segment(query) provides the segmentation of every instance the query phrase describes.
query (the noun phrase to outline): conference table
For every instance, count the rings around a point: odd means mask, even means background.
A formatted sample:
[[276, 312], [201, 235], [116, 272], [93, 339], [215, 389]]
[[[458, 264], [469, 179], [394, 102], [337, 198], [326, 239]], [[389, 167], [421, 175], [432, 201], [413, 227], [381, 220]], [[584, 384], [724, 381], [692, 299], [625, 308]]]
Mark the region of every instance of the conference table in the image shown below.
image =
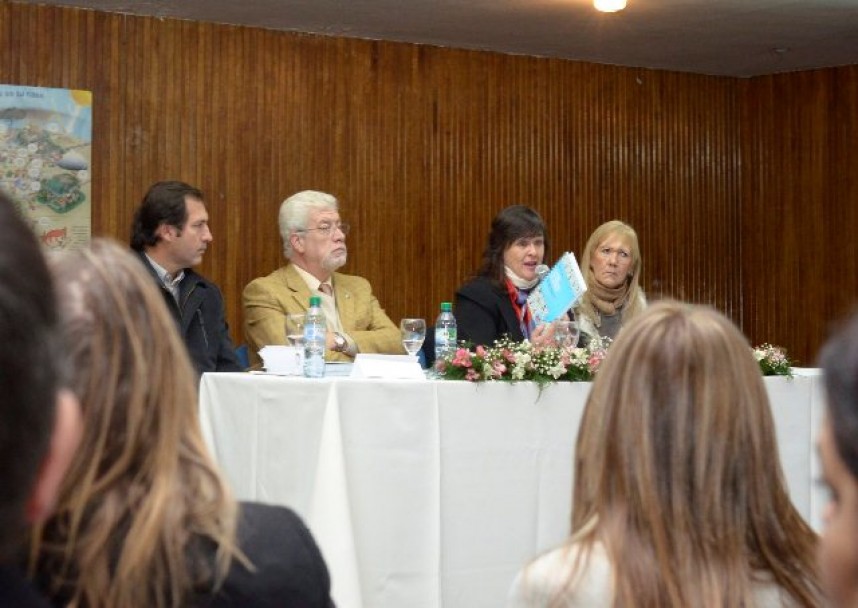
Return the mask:
[[[541, 390], [532, 383], [468, 383], [463, 381], [354, 379], [343, 377], [316, 379], [255, 374], [206, 373], [200, 381], [200, 415], [205, 439], [239, 499], [290, 506], [303, 517], [318, 543], [331, 573], [334, 598], [340, 608], [474, 608], [503, 606], [510, 585], [519, 568], [535, 555], [560, 543], [569, 532], [575, 439], [590, 383], [555, 383]], [[796, 369], [794, 378], [765, 378], [776, 424], [780, 456], [791, 498], [800, 513], [819, 530], [824, 497], [813, 481], [819, 466], [814, 444], [823, 406], [821, 379], [816, 369]]]

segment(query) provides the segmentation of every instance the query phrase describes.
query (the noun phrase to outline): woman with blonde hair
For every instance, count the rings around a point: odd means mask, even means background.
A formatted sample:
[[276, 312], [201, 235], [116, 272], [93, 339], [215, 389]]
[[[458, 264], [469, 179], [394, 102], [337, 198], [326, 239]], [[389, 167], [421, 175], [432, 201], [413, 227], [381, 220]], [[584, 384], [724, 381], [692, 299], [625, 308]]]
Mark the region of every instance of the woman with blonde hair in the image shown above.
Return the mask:
[[53, 264], [65, 344], [72, 372], [72, 387], [82, 403], [85, 436], [61, 489], [55, 516], [34, 533], [30, 568], [41, 588], [58, 605], [125, 608], [199, 605], [214, 606], [330, 606], [328, 572], [313, 539], [298, 517], [286, 508], [235, 502], [206, 450], [198, 421], [194, 369], [161, 295], [137, 258], [116, 243], [97, 239], [88, 250], [62, 255]]
[[627, 323], [643, 311], [646, 306], [646, 300], [639, 283], [642, 263], [637, 234], [632, 227], [618, 220], [613, 220], [600, 225], [589, 237], [581, 257], [581, 267], [588, 288], [575, 310], [580, 331], [590, 337], [605, 337], [614, 339], [623, 325]]
[[512, 606], [676, 608], [818, 606], [822, 603], [815, 562], [816, 537], [790, 502], [779, 461], [773, 420], [765, 387], [748, 343], [730, 321], [714, 310], [671, 302], [656, 304], [626, 328], [614, 343], [595, 380], [584, 413], [576, 445], [572, 535], [563, 546], [536, 559], [521, 572], [512, 589]]

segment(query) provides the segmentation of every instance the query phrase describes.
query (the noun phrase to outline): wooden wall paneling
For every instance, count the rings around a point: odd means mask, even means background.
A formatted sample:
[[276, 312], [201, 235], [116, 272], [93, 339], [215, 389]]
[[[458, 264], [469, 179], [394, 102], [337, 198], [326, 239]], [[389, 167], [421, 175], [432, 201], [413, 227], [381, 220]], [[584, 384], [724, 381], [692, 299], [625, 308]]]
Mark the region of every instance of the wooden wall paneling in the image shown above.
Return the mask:
[[741, 82], [742, 109], [743, 259], [745, 269], [742, 286], [745, 329], [755, 342], [765, 340], [785, 346], [802, 364], [811, 365], [833, 322], [851, 310], [858, 300], [858, 246], [851, 236], [858, 227], [858, 184], [855, 177], [858, 161], [855, 117], [858, 112], [858, 65], [762, 77]]
[[[808, 355], [827, 320], [851, 298], [855, 282], [825, 284], [826, 268], [841, 268], [854, 277], [854, 256], [838, 263], [834, 253], [818, 253], [825, 243], [837, 240], [831, 227], [855, 224], [855, 68], [782, 75], [748, 81], [385, 42], [326, 37], [5, 2], [0, 5], [0, 78], [7, 83], [88, 89], [94, 91], [93, 231], [127, 240], [132, 211], [151, 182], [167, 178], [187, 179], [207, 192], [215, 240], [200, 270], [222, 286], [235, 339], [241, 342], [240, 294], [245, 283], [283, 263], [275, 218], [282, 198], [304, 188], [326, 190], [341, 197], [344, 218], [354, 224], [347, 271], [369, 277], [392, 319], [418, 314], [433, 320], [438, 304], [477, 268], [492, 216], [505, 206], [519, 201], [537, 207], [548, 223], [554, 253], [580, 250], [597, 224], [616, 217], [630, 222], [639, 231], [645, 263], [643, 281], [648, 292], [713, 304], [744, 325], [755, 342], [766, 338]], [[794, 292], [796, 275], [823, 295], [817, 306], [769, 294]], [[783, 249], [775, 269], [758, 244], [768, 240]], [[807, 315], [806, 331], [790, 320]]]

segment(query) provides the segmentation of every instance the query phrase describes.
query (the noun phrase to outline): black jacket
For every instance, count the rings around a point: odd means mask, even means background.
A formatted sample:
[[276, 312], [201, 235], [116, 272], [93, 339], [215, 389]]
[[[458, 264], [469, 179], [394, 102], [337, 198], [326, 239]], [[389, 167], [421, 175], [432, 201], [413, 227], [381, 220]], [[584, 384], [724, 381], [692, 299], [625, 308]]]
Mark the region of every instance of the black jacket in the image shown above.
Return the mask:
[[[216, 590], [211, 589], [209, 576], [215, 570], [217, 546], [209, 539], [195, 536], [189, 549], [189, 565], [207, 574], [198, 582], [198, 587], [182, 604], [191, 608], [333, 608], [334, 604], [330, 596], [330, 579], [326, 564], [314, 539], [298, 515], [286, 507], [244, 502], [240, 505], [236, 539], [238, 547], [253, 566], [250, 570], [237, 559], [232, 560], [225, 578]], [[26, 603], [0, 603], [1, 607], [12, 606], [43, 607], [34, 591], [25, 588], [25, 580], [17, 583], [21, 590], [0, 590], [0, 599], [8, 597], [33, 597]], [[42, 563], [36, 577], [36, 584], [46, 591], [57, 582], [55, 567]], [[67, 606], [73, 591], [67, 587], [59, 590], [51, 599], [53, 606]], [[0, 568], [0, 584], [7, 580]]]
[[239, 518], [238, 545], [256, 569], [252, 573], [234, 560], [225, 581], [213, 598], [204, 599], [196, 605], [212, 608], [226, 608], [252, 606], [256, 608], [331, 608], [335, 605], [330, 597], [330, 578], [325, 562], [311, 534], [299, 517], [292, 511], [285, 507], [242, 502]]
[[0, 606], [20, 608], [50, 608], [50, 603], [37, 592], [36, 588], [32, 586], [17, 569], [9, 565], [1, 565], [0, 570]]
[[457, 322], [458, 339], [468, 341], [476, 345], [492, 346], [495, 341], [504, 335], [515, 341], [520, 341], [524, 339], [516, 313], [505, 288], [497, 285], [487, 277], [479, 276], [459, 287], [456, 293], [454, 314]]
[[223, 298], [217, 286], [190, 269], [185, 269], [185, 273], [179, 287], [179, 306], [169, 291], [163, 286], [156, 272], [143, 253], [139, 253], [142, 261], [151, 274], [164, 295], [166, 304], [173, 315], [198, 373], [244, 371], [238, 361], [225, 318]]
[[[505, 335], [516, 342], [524, 340], [517, 315], [505, 287], [498, 285], [485, 276], [478, 276], [460, 287], [456, 294], [454, 313], [457, 321], [458, 339], [468, 341], [475, 345], [492, 346], [495, 341]], [[577, 346], [586, 346], [588, 339], [582, 332]], [[566, 315], [570, 320], [576, 319], [571, 309]]]

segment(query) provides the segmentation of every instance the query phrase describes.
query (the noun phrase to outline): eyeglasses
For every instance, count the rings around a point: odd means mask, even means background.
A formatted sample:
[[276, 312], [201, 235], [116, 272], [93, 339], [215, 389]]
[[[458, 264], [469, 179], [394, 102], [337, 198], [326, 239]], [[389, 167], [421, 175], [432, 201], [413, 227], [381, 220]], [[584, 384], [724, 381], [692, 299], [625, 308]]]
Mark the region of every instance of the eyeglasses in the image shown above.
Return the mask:
[[298, 232], [306, 232], [317, 231], [324, 236], [329, 237], [337, 230], [341, 231], [344, 236], [348, 235], [351, 226], [347, 223], [337, 223], [335, 224], [322, 224], [314, 228], [307, 228], [298, 230]]

